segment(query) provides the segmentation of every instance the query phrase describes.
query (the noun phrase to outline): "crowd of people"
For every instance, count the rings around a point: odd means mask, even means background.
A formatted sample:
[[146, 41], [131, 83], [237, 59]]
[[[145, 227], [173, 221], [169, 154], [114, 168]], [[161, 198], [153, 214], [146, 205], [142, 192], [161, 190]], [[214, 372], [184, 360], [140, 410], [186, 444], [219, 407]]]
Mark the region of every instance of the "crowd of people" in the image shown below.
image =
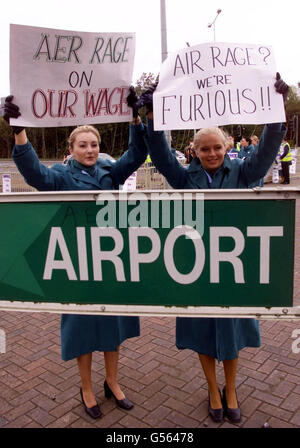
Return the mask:
[[[41, 164], [24, 128], [12, 126], [15, 140], [12, 156], [19, 170], [29, 185], [41, 191], [86, 190], [116, 190], [146, 159], [149, 152], [152, 162], [174, 189], [216, 189], [249, 188], [259, 183], [275, 159], [286, 132], [285, 124], [280, 123], [266, 124], [260, 139], [253, 135], [249, 138], [243, 137], [237, 147], [232, 136], [227, 136], [218, 126], [199, 130], [186, 151], [188, 167], [182, 166], [170, 150], [164, 131], [154, 131], [152, 100], [156, 84], [140, 96], [131, 88], [127, 101], [133, 112], [133, 119], [130, 125], [128, 150], [114, 163], [97, 158], [101, 141], [98, 130], [92, 126], [79, 126], [72, 131], [68, 141], [68, 149], [72, 156], [65, 165], [56, 163], [51, 169]], [[232, 422], [240, 422], [242, 414], [236, 390], [236, 379], [239, 351], [246, 347], [260, 347], [259, 325], [257, 320], [238, 318], [187, 318], [177, 317], [176, 322], [176, 345], [179, 350], [189, 349], [197, 353], [207, 381], [208, 391], [208, 413], [215, 422], [222, 422], [225, 416]], [[92, 377], [92, 355], [94, 351], [104, 352], [105, 368], [104, 390], [106, 398], [113, 397], [119, 407], [130, 411], [134, 405], [121, 389], [118, 383], [118, 362], [121, 344], [125, 339], [140, 336], [139, 317], [76, 315], [67, 314], [61, 317], [61, 337], [62, 357], [65, 361], [76, 358], [81, 381], [80, 395], [85, 411], [93, 418], [100, 418], [102, 414], [93, 390]], [[17, 105], [13, 104], [13, 96], [8, 96], [4, 106], [4, 119], [18, 118], [21, 113]], [[223, 362], [225, 383], [221, 392], [216, 380], [216, 362]], [[275, 85], [275, 90], [287, 100], [288, 85], [277, 74]], [[147, 112], [147, 124], [141, 122], [138, 110], [144, 106]], [[288, 162], [289, 153], [285, 147], [281, 162]], [[237, 152], [237, 157], [231, 159], [227, 153]]]
[[[251, 137], [246, 137], [244, 136], [240, 138], [235, 139], [233, 135], [225, 133], [227, 141], [226, 144], [226, 148], [229, 154], [237, 154], [237, 157], [244, 159], [252, 154], [253, 150], [257, 147], [259, 142], [259, 138], [255, 135], [251, 135]], [[189, 145], [185, 147], [184, 152], [187, 164], [190, 164], [192, 160], [196, 156], [193, 139], [189, 144]]]
[[[249, 137], [243, 137], [236, 140], [233, 135], [227, 135], [227, 151], [231, 159], [237, 157], [243, 160], [251, 156], [251, 155], [258, 147], [259, 143], [259, 139], [256, 135], [252, 135]], [[282, 141], [277, 155], [274, 161], [277, 165], [280, 164], [279, 175], [281, 179], [280, 184], [290, 184], [290, 168], [289, 168], [292, 163], [292, 157], [290, 144], [289, 144], [285, 135]], [[263, 178], [259, 181], [257, 186], [263, 186]]]

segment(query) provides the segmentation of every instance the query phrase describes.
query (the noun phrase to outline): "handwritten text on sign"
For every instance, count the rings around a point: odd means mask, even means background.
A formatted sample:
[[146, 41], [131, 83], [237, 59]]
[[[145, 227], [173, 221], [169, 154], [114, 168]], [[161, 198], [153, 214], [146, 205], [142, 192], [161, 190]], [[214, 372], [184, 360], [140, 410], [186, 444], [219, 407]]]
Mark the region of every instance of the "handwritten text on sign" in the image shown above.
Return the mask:
[[131, 113], [126, 103], [128, 88], [132, 81], [132, 77], [135, 47], [135, 33], [93, 33], [66, 31], [17, 25], [11, 25], [10, 52], [10, 71], [11, 93], [22, 114], [17, 121], [18, 125], [39, 127], [75, 125], [89, 123], [121, 122], [130, 120]]
[[285, 116], [282, 96], [276, 92], [274, 86], [276, 71], [275, 62], [272, 48], [268, 46], [239, 44], [214, 43], [189, 47], [171, 55], [162, 65], [159, 84], [154, 96], [154, 124], [156, 130], [177, 129], [192, 129], [218, 125], [235, 124], [253, 124], [277, 122], [285, 121]]

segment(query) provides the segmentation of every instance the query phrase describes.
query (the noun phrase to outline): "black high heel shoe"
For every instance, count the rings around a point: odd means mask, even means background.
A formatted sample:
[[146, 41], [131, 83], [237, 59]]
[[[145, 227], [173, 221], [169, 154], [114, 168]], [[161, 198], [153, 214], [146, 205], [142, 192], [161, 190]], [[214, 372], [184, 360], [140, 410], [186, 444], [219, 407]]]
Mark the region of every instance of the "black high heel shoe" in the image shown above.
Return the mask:
[[239, 423], [241, 419], [241, 409], [238, 401], [237, 394], [236, 392], [236, 396], [238, 405], [238, 408], [229, 408], [227, 402], [226, 393], [226, 389], [224, 386], [223, 391], [223, 396], [222, 400], [224, 412], [225, 416], [232, 422], [235, 423]]
[[[211, 408], [210, 397], [210, 393], [208, 390], [208, 399], [209, 403], [208, 408], [209, 415], [210, 415], [214, 422], [219, 423], [223, 422], [224, 418], [224, 412], [223, 408], [215, 409]], [[222, 398], [220, 390], [219, 389], [219, 393], [221, 398], [221, 402], [222, 402]]]
[[104, 385], [105, 398], [115, 397], [114, 398], [118, 406], [124, 409], [129, 410], [133, 408], [134, 406], [132, 402], [126, 397], [124, 399], [120, 400], [117, 399], [113, 393], [105, 380]]
[[90, 408], [87, 407], [84, 401], [82, 390], [82, 388], [80, 388], [80, 393], [83, 405], [84, 405], [85, 410], [88, 415], [95, 419], [100, 418], [102, 415], [102, 413], [98, 404]]

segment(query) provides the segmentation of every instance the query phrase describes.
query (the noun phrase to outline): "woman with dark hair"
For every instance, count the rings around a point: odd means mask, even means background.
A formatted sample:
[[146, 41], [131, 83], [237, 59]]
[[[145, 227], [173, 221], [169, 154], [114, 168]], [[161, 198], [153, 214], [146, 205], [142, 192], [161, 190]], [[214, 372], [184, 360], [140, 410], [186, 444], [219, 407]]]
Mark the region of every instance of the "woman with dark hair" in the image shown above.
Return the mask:
[[240, 142], [240, 147], [239, 158], [244, 159], [250, 156], [254, 150], [255, 149], [253, 144], [252, 143], [250, 138], [246, 137], [242, 137], [241, 141]]

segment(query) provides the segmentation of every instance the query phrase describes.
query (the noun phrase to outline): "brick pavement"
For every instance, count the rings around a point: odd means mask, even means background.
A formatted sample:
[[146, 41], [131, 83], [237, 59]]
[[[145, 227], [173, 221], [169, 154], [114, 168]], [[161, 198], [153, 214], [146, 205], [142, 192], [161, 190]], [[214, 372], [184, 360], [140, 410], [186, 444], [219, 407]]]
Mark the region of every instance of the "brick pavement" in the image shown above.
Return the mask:
[[[207, 412], [207, 388], [205, 379], [196, 354], [188, 350], [178, 351], [174, 345], [175, 319], [164, 317], [141, 317], [141, 337], [125, 341], [121, 348], [119, 380], [126, 393], [136, 405], [130, 412], [120, 410], [112, 399], [105, 399], [103, 390], [104, 370], [103, 354], [94, 353], [93, 372], [94, 387], [104, 415], [102, 419], [94, 421], [84, 412], [79, 395], [80, 381], [75, 360], [63, 362], [60, 356], [59, 315], [43, 313], [0, 312], [0, 326], [7, 334], [7, 353], [0, 355], [0, 428], [134, 428], [174, 428], [231, 427], [260, 428], [266, 421], [273, 428], [300, 428], [300, 354], [293, 354], [291, 349], [293, 329], [300, 329], [300, 321], [283, 321], [269, 320], [261, 322], [262, 346], [258, 349], [247, 348], [241, 351], [237, 379], [237, 388], [243, 416], [239, 424], [233, 425], [227, 421], [221, 424], [212, 423]], [[300, 201], [297, 202], [297, 217], [295, 271], [295, 304], [300, 305]], [[224, 382], [222, 364], [216, 368], [220, 387]], [[291, 186], [300, 186], [300, 178], [292, 180]]]

